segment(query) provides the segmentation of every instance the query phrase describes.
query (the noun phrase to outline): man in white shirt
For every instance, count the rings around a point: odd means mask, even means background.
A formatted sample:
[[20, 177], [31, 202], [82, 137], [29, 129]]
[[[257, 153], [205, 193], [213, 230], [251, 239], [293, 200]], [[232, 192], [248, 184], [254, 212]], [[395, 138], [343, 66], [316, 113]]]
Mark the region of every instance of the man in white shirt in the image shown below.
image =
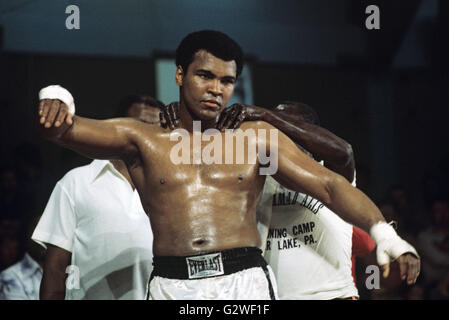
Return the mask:
[[273, 181], [270, 183], [275, 183], [272, 207], [272, 213], [267, 237], [264, 257], [273, 269], [278, 283], [278, 292], [280, 299], [295, 299], [318, 300], [358, 298], [358, 293], [352, 277], [352, 240], [353, 226], [344, 221], [317, 200], [307, 195], [290, 190]]
[[[41, 299], [145, 299], [147, 285], [152, 269], [152, 245], [153, 237], [148, 217], [142, 207], [139, 195], [132, 182], [124, 163], [119, 160], [94, 160], [91, 164], [71, 170], [57, 183], [49, 200], [43, 215], [33, 234], [32, 239], [47, 247], [46, 258], [40, 296]], [[159, 109], [162, 103], [148, 96], [129, 96], [123, 100], [116, 117], [133, 117], [147, 123], [159, 123]]]

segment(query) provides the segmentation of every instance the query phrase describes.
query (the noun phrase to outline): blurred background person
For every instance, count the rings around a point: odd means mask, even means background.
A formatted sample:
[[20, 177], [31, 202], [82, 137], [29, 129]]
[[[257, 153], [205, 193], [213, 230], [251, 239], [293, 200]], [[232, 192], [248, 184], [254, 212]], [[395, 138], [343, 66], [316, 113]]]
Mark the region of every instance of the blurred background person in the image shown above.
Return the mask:
[[444, 284], [446, 275], [449, 270], [449, 201], [446, 199], [436, 199], [432, 202], [430, 214], [432, 221], [432, 225], [418, 234], [418, 249], [423, 258], [422, 263], [422, 269], [423, 283], [425, 287], [426, 293], [430, 298], [436, 299], [441, 298], [439, 290], [440, 281]]
[[39, 289], [42, 278], [42, 272], [45, 250], [31, 239], [31, 235], [36, 225], [40, 218], [40, 216], [29, 216], [23, 225], [24, 227], [21, 234], [22, 234], [25, 254], [21, 260], [0, 273], [0, 300], [39, 300]]

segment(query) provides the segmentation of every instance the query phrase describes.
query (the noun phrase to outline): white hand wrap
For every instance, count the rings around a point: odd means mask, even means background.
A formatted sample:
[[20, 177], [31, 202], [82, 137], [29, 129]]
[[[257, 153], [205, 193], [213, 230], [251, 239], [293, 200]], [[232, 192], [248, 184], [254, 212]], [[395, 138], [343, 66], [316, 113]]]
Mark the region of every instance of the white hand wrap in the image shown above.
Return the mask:
[[399, 237], [394, 229], [391, 225], [384, 222], [379, 222], [371, 227], [370, 234], [373, 239], [377, 245], [377, 261], [379, 265], [383, 265], [387, 264], [391, 261], [393, 261], [403, 254], [408, 252], [414, 255], [419, 258], [419, 256], [414, 247], [412, 246], [400, 237]]
[[76, 114], [75, 113], [75, 106], [73, 97], [70, 92], [66, 89], [58, 85], [50, 85], [40, 90], [39, 95], [39, 100], [48, 99], [56, 99], [60, 100], [66, 104], [68, 108], [68, 112], [72, 115]]

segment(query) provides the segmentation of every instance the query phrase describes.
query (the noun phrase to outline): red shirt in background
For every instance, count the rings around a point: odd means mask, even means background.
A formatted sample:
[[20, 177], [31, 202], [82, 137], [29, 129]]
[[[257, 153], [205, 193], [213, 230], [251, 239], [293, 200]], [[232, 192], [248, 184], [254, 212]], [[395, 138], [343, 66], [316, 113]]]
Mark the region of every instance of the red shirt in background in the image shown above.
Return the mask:
[[354, 283], [356, 284], [355, 270], [356, 264], [356, 257], [362, 257], [367, 255], [376, 248], [376, 244], [369, 234], [362, 230], [354, 226], [353, 225], [352, 246], [352, 258], [351, 256], [352, 264], [352, 274]]

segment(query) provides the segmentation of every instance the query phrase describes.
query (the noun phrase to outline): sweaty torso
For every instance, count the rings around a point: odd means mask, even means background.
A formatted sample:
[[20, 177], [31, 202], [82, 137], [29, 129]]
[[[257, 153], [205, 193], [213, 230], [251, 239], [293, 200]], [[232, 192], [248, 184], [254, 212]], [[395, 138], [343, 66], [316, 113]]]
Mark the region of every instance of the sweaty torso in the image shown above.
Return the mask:
[[[215, 162], [206, 165], [204, 156], [199, 164], [194, 163], [193, 147], [194, 143], [192, 133], [185, 138], [189, 143], [188, 148], [183, 149], [183, 154], [179, 151], [180, 141], [170, 141], [170, 131], [157, 126], [149, 126], [141, 127], [136, 143], [139, 150], [139, 160], [128, 163], [129, 172], [140, 195], [143, 206], [150, 218], [154, 236], [154, 254], [158, 256], [183, 255], [248, 246], [259, 246], [260, 240], [256, 225], [256, 207], [266, 177], [259, 174], [259, 165], [256, 158], [248, 157], [248, 148], [255, 148], [256, 138], [245, 139], [244, 147], [237, 151], [235, 138], [232, 144], [226, 143], [224, 133], [215, 134], [209, 142], [201, 141], [202, 155], [215, 155]], [[185, 155], [188, 149], [191, 155], [185, 158], [189, 163], [176, 163], [179, 155]], [[236, 164], [238, 151], [245, 153], [244, 164]], [[224, 164], [232, 158], [225, 159], [225, 154], [233, 151], [232, 164]], [[218, 144], [212, 144], [216, 139], [221, 140], [221, 152]], [[212, 145], [216, 146], [214, 152], [210, 152]], [[222, 164], [217, 163], [220, 156]], [[172, 152], [178, 146], [177, 152]]]

